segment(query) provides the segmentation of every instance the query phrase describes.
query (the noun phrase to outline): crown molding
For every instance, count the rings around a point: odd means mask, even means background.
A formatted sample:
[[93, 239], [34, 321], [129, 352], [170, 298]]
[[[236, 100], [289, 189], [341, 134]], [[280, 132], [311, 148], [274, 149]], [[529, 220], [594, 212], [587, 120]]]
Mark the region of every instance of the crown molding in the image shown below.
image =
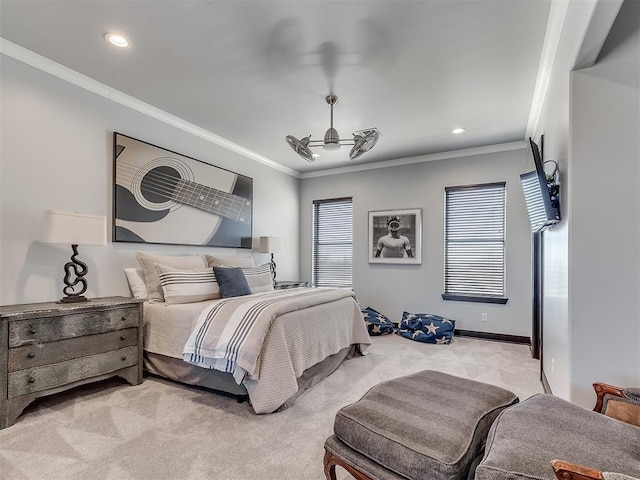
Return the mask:
[[525, 138], [532, 137], [536, 131], [540, 118], [547, 93], [556, 57], [559, 47], [562, 33], [570, 2], [566, 0], [552, 0], [550, 7], [537, 76], [527, 126]]
[[576, 8], [580, 8], [582, 13], [579, 27], [585, 29], [576, 48], [574, 64], [564, 66], [570, 70], [576, 70], [590, 67], [594, 65], [624, 0], [552, 0], [549, 13], [535, 88], [526, 131], [526, 138], [538, 133], [538, 126], [547, 92], [555, 63], [565, 24], [572, 21], [568, 16], [568, 11], [572, 4]]
[[448, 159], [459, 158], [477, 155], [481, 155], [508, 151], [525, 149], [526, 145], [524, 141], [517, 141], [505, 143], [450, 151], [438, 153], [370, 163], [310, 172], [305, 172], [301, 174], [300, 178], [304, 179], [364, 171], [369, 170], [380, 169]]
[[573, 68], [575, 70], [591, 67], [595, 64], [607, 38], [615, 20], [623, 4], [623, 0], [597, 0], [595, 4], [581, 44]]
[[207, 141], [239, 154], [296, 178], [300, 178], [300, 172], [284, 166], [272, 160], [198, 126], [178, 117], [117, 90], [34, 52], [0, 37], [0, 53], [88, 91], [186, 132]]

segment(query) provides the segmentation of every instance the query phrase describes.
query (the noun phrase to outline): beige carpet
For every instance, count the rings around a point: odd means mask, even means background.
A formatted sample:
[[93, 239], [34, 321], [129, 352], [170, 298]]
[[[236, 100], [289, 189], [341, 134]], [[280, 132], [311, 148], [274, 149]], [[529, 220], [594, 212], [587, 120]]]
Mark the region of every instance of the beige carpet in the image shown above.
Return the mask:
[[543, 390], [538, 379], [538, 362], [532, 359], [527, 346], [457, 337], [451, 345], [426, 345], [392, 335], [374, 338], [369, 355], [348, 360], [332, 375], [302, 395], [290, 409], [280, 413], [260, 416], [253, 414], [247, 403], [239, 404], [231, 398], [149, 377], [141, 385], [133, 387], [119, 380], [112, 380], [42, 399], [31, 405], [13, 426], [0, 431], [0, 479], [17, 479], [196, 479], [219, 480], [262, 479], [268, 480], [303, 479], [323, 480], [322, 460], [324, 439], [331, 433], [334, 415], [339, 408], [355, 401], [371, 387], [381, 381], [425, 369], [433, 369], [505, 387], [515, 392], [522, 400]]

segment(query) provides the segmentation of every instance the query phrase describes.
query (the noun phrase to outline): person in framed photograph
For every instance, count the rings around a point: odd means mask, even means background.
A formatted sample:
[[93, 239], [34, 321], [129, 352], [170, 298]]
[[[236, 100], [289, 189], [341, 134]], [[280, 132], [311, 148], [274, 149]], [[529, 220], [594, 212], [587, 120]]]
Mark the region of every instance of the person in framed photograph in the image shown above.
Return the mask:
[[414, 258], [409, 239], [405, 236], [399, 233], [400, 227], [400, 220], [398, 216], [391, 216], [387, 218], [387, 224], [388, 234], [380, 237], [377, 243], [375, 257], [390, 258]]

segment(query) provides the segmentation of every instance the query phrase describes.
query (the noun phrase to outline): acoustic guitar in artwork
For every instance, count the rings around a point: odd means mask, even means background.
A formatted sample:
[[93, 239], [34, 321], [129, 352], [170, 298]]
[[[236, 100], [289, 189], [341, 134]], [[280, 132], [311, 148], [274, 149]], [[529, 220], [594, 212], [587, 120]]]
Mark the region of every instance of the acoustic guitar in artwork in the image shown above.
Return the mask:
[[114, 241], [244, 247], [251, 239], [252, 201], [252, 179], [235, 173], [194, 160], [124, 136], [117, 134], [114, 153], [115, 163], [115, 214]]

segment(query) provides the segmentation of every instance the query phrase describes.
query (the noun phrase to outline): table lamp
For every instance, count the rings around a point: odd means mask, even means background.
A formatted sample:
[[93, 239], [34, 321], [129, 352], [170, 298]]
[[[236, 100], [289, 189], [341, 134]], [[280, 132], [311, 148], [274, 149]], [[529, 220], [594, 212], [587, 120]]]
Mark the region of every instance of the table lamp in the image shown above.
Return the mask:
[[273, 283], [275, 284], [276, 280], [276, 264], [274, 260], [274, 253], [279, 253], [281, 250], [281, 238], [273, 236], [261, 236], [260, 239], [260, 246], [259, 253], [271, 253], [271, 260], [270, 264], [272, 276]]
[[[87, 282], [84, 276], [89, 272], [86, 264], [77, 259], [78, 253], [78, 245], [94, 245], [107, 246], [107, 224], [105, 216], [90, 215], [71, 212], [51, 211], [45, 211], [45, 233], [42, 241], [46, 243], [57, 243], [70, 244], [73, 252], [70, 262], [64, 265], [65, 275], [63, 280], [65, 284], [62, 292], [66, 295], [57, 303], [72, 303], [89, 301], [82, 295], [87, 289]], [[75, 292], [77, 284], [81, 290]]]

